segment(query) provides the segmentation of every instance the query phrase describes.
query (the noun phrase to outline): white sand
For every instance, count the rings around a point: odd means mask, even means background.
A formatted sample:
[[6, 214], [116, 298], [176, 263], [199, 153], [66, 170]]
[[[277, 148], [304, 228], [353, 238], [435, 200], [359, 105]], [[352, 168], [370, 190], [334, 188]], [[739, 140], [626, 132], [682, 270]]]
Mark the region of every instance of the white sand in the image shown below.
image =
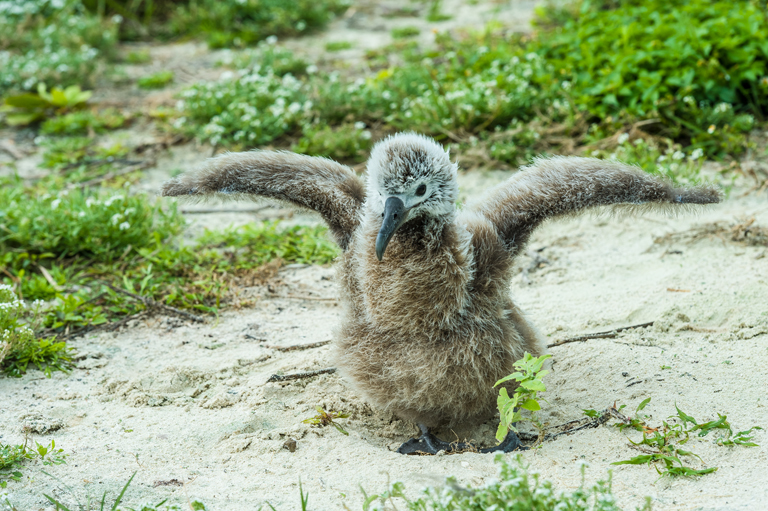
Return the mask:
[[[266, 500], [279, 509], [298, 509], [300, 476], [313, 509], [360, 509], [362, 486], [368, 493], [385, 490], [388, 481], [403, 480], [412, 494], [453, 474], [466, 484], [477, 485], [496, 474], [492, 455], [470, 454], [435, 457], [407, 457], [391, 452], [415, 431], [414, 426], [370, 408], [334, 373], [288, 384], [265, 383], [271, 374], [327, 368], [329, 347], [284, 353], [267, 347], [332, 340], [339, 313], [335, 302], [279, 298], [273, 295], [334, 297], [333, 268], [309, 267], [282, 269], [275, 294], [258, 287], [247, 291], [257, 300], [252, 308], [223, 313], [219, 321], [197, 326], [175, 318], [155, 317], [112, 334], [91, 335], [71, 342], [85, 358], [70, 376], [57, 374], [50, 380], [31, 370], [23, 379], [0, 379], [0, 429], [2, 442], [21, 442], [21, 416], [34, 413], [39, 424], [65, 425], [55, 432], [31, 437], [45, 443], [51, 438], [70, 455], [66, 465], [46, 468], [58, 482], [29, 467], [22, 482], [9, 484], [6, 495], [20, 509], [47, 509], [43, 491], [69, 504], [109, 490], [114, 495], [134, 471], [138, 472], [125, 502], [200, 499], [216, 510], [256, 509]], [[697, 225], [756, 215], [758, 225], [768, 225], [765, 197], [747, 196], [678, 219], [655, 216], [619, 219], [591, 215], [547, 224], [537, 232], [530, 246], [552, 262], [530, 274], [530, 286], [517, 277], [510, 291], [538, 326], [552, 340], [655, 320], [653, 328], [622, 333], [619, 337], [553, 347], [554, 365], [542, 418], [553, 426], [582, 416], [581, 408], [603, 409], [615, 401], [632, 409], [644, 398], [653, 397], [647, 410], [655, 424], [674, 413], [674, 403], [701, 421], [726, 414], [736, 430], [768, 424], [765, 401], [768, 361], [768, 261], [765, 248], [744, 246], [715, 237], [692, 243], [654, 244], [654, 236], [689, 231]], [[757, 448], [719, 447], [709, 437], [691, 440], [687, 446], [718, 471], [698, 479], [660, 480], [655, 470], [645, 466], [614, 466], [614, 494], [627, 509], [651, 495], [657, 509], [761, 509], [767, 496], [766, 432], [756, 433]], [[604, 477], [612, 462], [639, 455], [617, 429], [605, 426], [558, 439], [522, 456], [561, 490], [579, 486], [578, 460], [589, 462], [589, 481]], [[302, 423], [318, 406], [353, 414], [341, 422], [351, 434], [347, 437], [332, 428], [316, 429]], [[491, 440], [494, 423], [457, 434]], [[294, 454], [281, 447], [289, 436], [299, 441]], [[480, 188], [482, 179], [473, 173], [470, 188]], [[687, 461], [696, 468], [705, 466], [693, 457]], [[518, 264], [527, 267], [531, 258], [523, 256]]]

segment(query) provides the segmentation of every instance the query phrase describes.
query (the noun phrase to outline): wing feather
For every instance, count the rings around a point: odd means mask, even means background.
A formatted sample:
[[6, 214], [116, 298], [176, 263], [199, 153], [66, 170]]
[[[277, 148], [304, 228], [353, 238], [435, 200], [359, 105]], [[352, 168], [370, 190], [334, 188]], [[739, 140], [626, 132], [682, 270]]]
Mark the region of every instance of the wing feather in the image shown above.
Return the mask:
[[467, 208], [483, 215], [491, 221], [509, 249], [517, 253], [527, 241], [532, 231], [546, 219], [563, 215], [574, 214], [582, 210], [600, 206], [623, 205], [633, 208], [674, 208], [682, 205], [718, 203], [723, 195], [717, 187], [709, 185], [690, 187], [675, 187], [667, 180], [653, 176], [636, 167], [617, 162], [577, 157], [554, 157], [546, 159], [536, 159], [531, 166], [522, 168], [516, 175], [488, 192]]
[[346, 250], [353, 232], [360, 222], [360, 211], [365, 198], [365, 188], [361, 180], [350, 168], [325, 158], [305, 156], [283, 151], [253, 151], [237, 153], [227, 153], [208, 160], [202, 167], [179, 176], [165, 183], [162, 188], [162, 195], [184, 198], [255, 199], [263, 197], [284, 201], [296, 206], [317, 211], [328, 224], [336, 242]]

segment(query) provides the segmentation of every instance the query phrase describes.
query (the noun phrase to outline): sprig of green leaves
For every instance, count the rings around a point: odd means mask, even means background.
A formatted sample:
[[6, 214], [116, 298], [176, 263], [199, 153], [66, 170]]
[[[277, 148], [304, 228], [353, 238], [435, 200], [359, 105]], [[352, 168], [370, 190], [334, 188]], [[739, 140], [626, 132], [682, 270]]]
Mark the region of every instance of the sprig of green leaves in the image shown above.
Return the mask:
[[[500, 415], [500, 421], [496, 436], [499, 442], [503, 440], [509, 430], [517, 431], [514, 423], [521, 421], [531, 421], [541, 432], [541, 425], [536, 414], [541, 408], [537, 398], [539, 392], [547, 391], [541, 379], [551, 371], [542, 368], [545, 361], [553, 355], [547, 354], [536, 358], [526, 352], [523, 359], [517, 360], [513, 365], [517, 371], [501, 379], [495, 383], [494, 387], [506, 382], [513, 380], [520, 383], [510, 398], [506, 388], [502, 387], [499, 392], [497, 403]], [[521, 409], [529, 410], [530, 417], [523, 416]]]

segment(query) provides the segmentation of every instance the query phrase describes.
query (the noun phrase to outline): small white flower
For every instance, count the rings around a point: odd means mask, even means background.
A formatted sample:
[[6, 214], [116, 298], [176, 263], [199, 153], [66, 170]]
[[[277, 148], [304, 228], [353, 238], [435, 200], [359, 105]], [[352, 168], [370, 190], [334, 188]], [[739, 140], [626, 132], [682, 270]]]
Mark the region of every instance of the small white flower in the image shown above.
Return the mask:
[[119, 213], [115, 213], [111, 218], [110, 221], [112, 224], [113, 225], [117, 225], [123, 217], [123, 215]]
[[716, 129], [716, 127], [713, 123], [712, 126], [711, 124], [707, 130], [707, 131], [709, 134], [713, 134]]
[[104, 203], [105, 206], [110, 207], [113, 202], [120, 201], [124, 200], [124, 197], [121, 195], [114, 195], [107, 199]]
[[272, 35], [270, 36], [269, 36], [265, 39], [266, 43], [272, 45], [276, 44], [278, 40], [277, 36], [273, 35]]
[[360, 121], [356, 122], [355, 121], [354, 127], [358, 130], [363, 130], [365, 127], [366, 126], [364, 122]]
[[694, 161], [702, 157], [703, 155], [703, 151], [701, 148], [697, 148], [692, 151], [692, 152], [690, 156], [690, 159]]
[[122, 230], [126, 230], [130, 228], [130, 224], [128, 222], [124, 222], [119, 225], [119, 230], [124, 231]]
[[129, 208], [128, 208], [124, 211], [124, 215], [127, 217], [135, 213], [137, 208], [131, 207]]
[[309, 74], [313, 74], [318, 72], [318, 68], [316, 65], [312, 64], [308, 66], [307, 65], [306, 72]]
[[78, 214], [78, 218], [82, 218], [86, 216], [86, 215], [85, 211], [80, 211]]
[[617, 140], [619, 145], [621, 145], [625, 143], [629, 138], [629, 134], [627, 133], [622, 133], [618, 138]]
[[672, 158], [675, 160], [682, 160], [685, 156], [685, 154], [681, 151], [678, 150], [673, 153]]
[[51, 202], [51, 208], [52, 210], [56, 210], [60, 204], [61, 203], [61, 199], [55, 199], [55, 200]]

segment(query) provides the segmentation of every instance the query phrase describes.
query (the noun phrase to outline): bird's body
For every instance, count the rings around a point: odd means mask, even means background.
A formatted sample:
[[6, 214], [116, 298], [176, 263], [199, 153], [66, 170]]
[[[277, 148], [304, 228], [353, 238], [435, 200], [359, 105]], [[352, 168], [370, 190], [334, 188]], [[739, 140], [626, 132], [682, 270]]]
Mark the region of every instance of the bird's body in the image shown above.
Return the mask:
[[271, 197], [316, 210], [323, 216], [342, 251], [337, 263], [337, 275], [345, 311], [333, 355], [340, 370], [372, 404], [428, 427], [482, 420], [494, 414], [498, 389], [492, 388], [496, 381], [514, 371], [512, 364], [527, 352], [537, 356], [545, 352], [544, 342], [509, 297], [513, 263], [535, 228], [548, 218], [575, 213], [591, 207], [613, 205], [665, 205], [718, 202], [721, 194], [713, 187], [676, 188], [629, 165], [586, 158], [540, 159], [459, 212], [454, 205], [458, 195], [457, 167], [436, 142], [416, 134], [399, 134], [376, 145], [368, 164], [367, 188], [349, 168], [326, 159], [270, 151], [230, 154], [213, 159], [203, 168], [165, 183], [162, 194], [177, 196]]
[[527, 351], [535, 355], [543, 354], [545, 346], [509, 297], [512, 263], [491, 224], [473, 213], [460, 214], [450, 223], [424, 217], [414, 219], [402, 226], [387, 247], [385, 262], [377, 261], [374, 248], [381, 216], [369, 210], [348, 249], [340, 257], [338, 272], [342, 298], [346, 309], [334, 352], [335, 363], [370, 401], [403, 417], [430, 427], [485, 419], [494, 414], [498, 390], [492, 389], [496, 381], [514, 371], [512, 364]]

